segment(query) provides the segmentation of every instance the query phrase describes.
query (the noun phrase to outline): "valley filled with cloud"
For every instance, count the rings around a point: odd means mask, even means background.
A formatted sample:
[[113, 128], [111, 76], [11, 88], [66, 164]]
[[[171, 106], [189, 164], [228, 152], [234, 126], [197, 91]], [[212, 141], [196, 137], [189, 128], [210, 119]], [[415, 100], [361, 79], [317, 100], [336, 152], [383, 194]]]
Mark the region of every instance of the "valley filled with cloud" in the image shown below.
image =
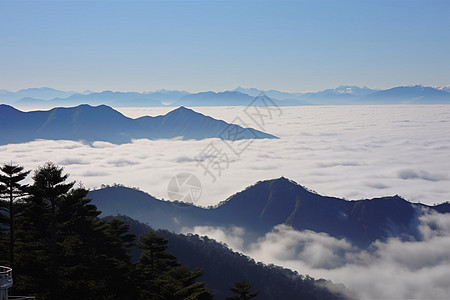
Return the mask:
[[183, 233], [191, 233], [209, 237], [225, 243], [234, 250], [244, 253], [257, 261], [279, 265], [318, 278], [330, 279], [334, 283], [342, 283], [356, 294], [357, 299], [446, 299], [450, 292], [450, 254], [448, 250], [450, 246], [450, 215], [433, 213], [424, 211], [418, 228], [422, 239], [418, 241], [402, 241], [397, 238], [392, 238], [385, 241], [376, 241], [367, 249], [360, 249], [352, 245], [349, 241], [332, 237], [325, 233], [319, 233], [307, 230], [299, 231], [283, 224], [276, 226], [273, 230], [249, 245], [245, 245], [246, 235], [244, 228], [234, 227], [229, 228], [201, 226], [183, 229]]

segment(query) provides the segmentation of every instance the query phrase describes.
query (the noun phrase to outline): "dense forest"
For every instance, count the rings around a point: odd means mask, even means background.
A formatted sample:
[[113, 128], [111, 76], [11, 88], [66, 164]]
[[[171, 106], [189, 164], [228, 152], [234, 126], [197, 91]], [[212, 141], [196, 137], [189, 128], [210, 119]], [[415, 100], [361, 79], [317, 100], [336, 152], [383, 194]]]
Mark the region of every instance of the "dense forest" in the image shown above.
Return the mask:
[[[228, 248], [226, 244], [219, 243], [205, 236], [176, 234], [167, 230], [156, 230], [157, 234], [170, 240], [168, 251], [178, 257], [181, 262], [192, 268], [202, 268], [204, 273], [201, 279], [207, 282], [214, 295], [221, 300], [229, 294], [229, 287], [239, 280], [244, 280], [253, 284], [254, 288], [260, 291], [257, 299], [333, 299], [356, 298], [354, 294], [342, 285], [337, 285], [322, 279], [316, 280], [308, 275], [304, 276], [288, 269], [273, 265], [266, 265], [240, 253], [234, 252]], [[130, 226], [130, 231], [138, 235], [148, 232], [150, 227], [126, 216], [119, 215], [114, 217], [122, 220]], [[138, 259], [141, 250], [135, 249], [131, 251], [133, 259]], [[332, 292], [326, 287], [332, 287]], [[106, 217], [105, 221], [113, 218]]]
[[0, 265], [13, 267], [14, 285], [9, 294], [35, 296], [39, 299], [211, 299], [215, 298], [240, 299], [275, 299], [280, 297], [318, 299], [345, 298], [345, 288], [341, 287], [341, 292], [332, 292], [324, 286], [332, 283], [301, 276], [291, 271], [273, 266], [266, 266], [240, 254], [233, 252], [223, 245], [205, 237], [177, 235], [168, 231], [155, 231], [145, 225], [124, 216], [99, 218], [100, 211], [85, 198], [89, 190], [70, 181], [63, 169], [52, 163], [46, 163], [32, 173], [32, 185], [21, 184], [31, 172], [18, 165], [4, 164], [0, 169], [0, 195], [1, 199], [0, 214]]

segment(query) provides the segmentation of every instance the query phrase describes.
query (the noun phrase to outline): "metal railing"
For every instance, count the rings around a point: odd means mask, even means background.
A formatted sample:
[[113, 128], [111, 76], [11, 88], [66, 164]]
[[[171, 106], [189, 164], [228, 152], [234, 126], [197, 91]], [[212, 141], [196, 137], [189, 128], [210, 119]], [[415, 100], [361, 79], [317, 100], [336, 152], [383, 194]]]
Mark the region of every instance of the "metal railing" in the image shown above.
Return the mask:
[[8, 296], [7, 289], [11, 287], [12, 287], [13, 284], [12, 269], [8, 267], [2, 266], [0, 266], [0, 289], [3, 291], [0, 291], [0, 297], [8, 297], [5, 299], [12, 300], [35, 300], [35, 297], [29, 296]]
[[6, 289], [12, 286], [13, 284], [12, 269], [8, 267], [2, 266], [0, 266], [0, 288], [5, 289]]

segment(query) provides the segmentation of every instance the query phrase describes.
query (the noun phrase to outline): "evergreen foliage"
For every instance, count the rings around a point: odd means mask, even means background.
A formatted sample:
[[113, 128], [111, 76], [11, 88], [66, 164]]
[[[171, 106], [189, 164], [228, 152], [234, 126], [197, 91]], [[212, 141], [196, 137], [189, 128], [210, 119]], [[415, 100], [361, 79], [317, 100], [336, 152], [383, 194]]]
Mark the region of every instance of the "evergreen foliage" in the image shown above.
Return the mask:
[[[268, 265], [255, 261], [249, 257], [231, 250], [227, 246], [207, 237], [189, 234], [188, 235], [178, 234], [165, 230], [156, 230], [156, 234], [170, 241], [166, 250], [177, 257], [181, 263], [192, 269], [201, 267], [204, 273], [200, 279], [206, 282], [217, 300], [233, 296], [229, 288], [235, 286], [236, 281], [244, 280], [252, 284], [255, 290], [261, 291], [254, 299], [345, 299], [357, 297], [342, 285], [332, 283], [323, 279], [314, 279], [308, 275], [304, 276], [288, 269], [273, 265]], [[147, 225], [126, 216], [121, 215], [115, 216], [130, 225], [130, 231], [137, 235], [142, 235], [154, 230]], [[135, 249], [132, 253], [132, 260], [138, 260], [141, 253]], [[107, 221], [113, 217], [104, 217]], [[328, 287], [332, 287], [332, 291]]]
[[230, 297], [225, 298], [228, 300], [248, 300], [257, 296], [260, 292], [260, 290], [255, 291], [250, 293], [250, 289], [252, 288], [252, 285], [248, 283], [244, 280], [241, 280], [236, 282], [234, 286], [230, 288], [231, 291], [237, 294], [237, 295]]
[[[8, 253], [8, 238], [6, 232], [10, 225], [9, 210], [17, 215], [14, 253], [17, 258], [13, 271], [15, 279], [11, 294], [35, 295], [38, 299], [211, 299], [212, 297], [205, 283], [196, 281], [203, 273], [197, 269], [192, 271], [179, 263], [176, 257], [166, 252], [168, 241], [152, 232], [142, 236], [138, 245], [143, 251], [138, 263], [132, 264], [130, 252], [135, 246], [136, 236], [129, 232], [129, 227], [121, 220], [114, 218], [103, 220], [97, 217], [101, 213], [86, 197], [88, 191], [81, 186], [75, 188], [75, 182], [68, 181], [68, 174], [64, 174], [64, 170], [52, 163], [46, 163], [34, 172], [32, 185], [27, 188], [19, 183], [29, 174], [23, 171], [23, 167], [6, 165], [0, 170], [7, 174], [0, 177], [1, 196], [13, 194], [12, 210], [6, 205], [10, 202], [2, 201], [1, 227], [2, 231], [0, 247], [2, 253]], [[29, 194], [20, 203], [14, 200], [23, 196], [25, 188]], [[10, 265], [10, 261], [2, 261], [2, 264]]]
[[[14, 202], [24, 196], [27, 185], [22, 185], [20, 182], [24, 180], [31, 171], [23, 171], [24, 167], [10, 163], [11, 164], [4, 164], [0, 169], [0, 201], [0, 209], [4, 213], [0, 212], [0, 223], [7, 225], [0, 229], [1, 233], [1, 243], [4, 247], [6, 243], [6, 238], [4, 234], [5, 229], [9, 230], [8, 245], [9, 259], [8, 263], [13, 269], [15, 264], [14, 260], [15, 232], [15, 218], [19, 212], [17, 210]], [[6, 253], [6, 251], [2, 251], [2, 253]], [[3, 248], [0, 244], [0, 248]]]
[[141, 299], [171, 299], [175, 300], [180, 299], [212, 299], [212, 295], [204, 282], [197, 282], [198, 277], [202, 276], [202, 270], [196, 269], [191, 272], [187, 267], [181, 265], [176, 257], [166, 251], [168, 244], [168, 240], [160, 236], [153, 231], [141, 236], [140, 241], [137, 246], [142, 250], [139, 260], [136, 265], [138, 277], [138, 287]]

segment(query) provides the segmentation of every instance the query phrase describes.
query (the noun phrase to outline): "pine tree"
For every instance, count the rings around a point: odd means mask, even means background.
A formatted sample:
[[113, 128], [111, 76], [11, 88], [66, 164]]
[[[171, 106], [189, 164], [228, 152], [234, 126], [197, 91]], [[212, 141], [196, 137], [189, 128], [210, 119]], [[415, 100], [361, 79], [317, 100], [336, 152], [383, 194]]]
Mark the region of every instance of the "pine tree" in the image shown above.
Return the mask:
[[197, 282], [197, 279], [202, 275], [202, 271], [197, 269], [191, 272], [186, 266], [182, 266], [178, 261], [176, 257], [166, 252], [168, 245], [168, 240], [159, 236], [153, 231], [142, 236], [138, 245], [143, 251], [136, 266], [137, 280], [137, 286], [140, 292], [140, 299], [171, 299], [175, 300], [182, 299], [212, 299], [212, 295], [204, 282]]
[[27, 186], [19, 183], [24, 180], [31, 171], [23, 171], [24, 167], [11, 164], [4, 164], [0, 169], [3, 174], [0, 174], [0, 198], [8, 201], [8, 206], [1, 209], [7, 212], [7, 217], [3, 216], [9, 228], [9, 264], [11, 268], [14, 268], [15, 262], [14, 252], [15, 240], [15, 217], [17, 213], [15, 209], [15, 201], [24, 196]]
[[175, 256], [174, 256], [164, 251], [168, 248], [168, 240], [161, 237], [152, 231], [147, 234], [140, 236], [140, 241], [137, 245], [137, 247], [143, 250], [136, 266], [136, 276], [135, 274], [137, 288], [140, 292], [140, 299], [161, 299], [162, 287], [157, 281], [172, 268], [180, 265]]
[[97, 244], [94, 246], [97, 252], [97, 257], [94, 268], [97, 279], [101, 277], [104, 281], [104, 288], [103, 299], [136, 299], [137, 297], [134, 286], [131, 262], [130, 250], [135, 246], [134, 242], [137, 236], [129, 233], [129, 226], [124, 224], [124, 222], [115, 218], [105, 221], [99, 221], [99, 231], [101, 234], [97, 240]]
[[141, 255], [138, 266], [142, 268], [145, 272], [151, 274], [162, 273], [166, 272], [172, 268], [180, 265], [176, 257], [164, 251], [168, 248], [168, 240], [160, 236], [153, 231], [140, 237], [140, 241], [137, 246], [141, 249], [144, 250]]
[[49, 243], [51, 256], [51, 264], [50, 268], [51, 272], [50, 276], [51, 286], [51, 298], [56, 300], [58, 291], [58, 269], [57, 228], [57, 218], [56, 218], [58, 203], [62, 201], [64, 197], [74, 185], [75, 182], [66, 183], [69, 174], [63, 174], [63, 169], [48, 161], [43, 167], [39, 167], [35, 172], [33, 177], [34, 183], [32, 187], [31, 185], [30, 191], [35, 198], [39, 198], [49, 210], [48, 214], [50, 227], [49, 229], [50, 237]]
[[200, 282], [196, 280], [203, 275], [203, 270], [197, 269], [190, 271], [186, 266], [182, 266], [172, 269], [168, 274], [169, 282], [173, 284], [169, 285], [173, 289], [169, 293], [167, 298], [184, 300], [185, 299], [195, 299], [208, 300], [213, 299], [212, 295], [210, 291], [205, 282]]
[[229, 289], [238, 295], [234, 296], [225, 298], [228, 300], [247, 300], [256, 297], [260, 292], [260, 290], [259, 290], [252, 292], [248, 291], [252, 288], [252, 284], [247, 283], [245, 280], [241, 280], [236, 282], [234, 286]]
[[94, 268], [98, 267], [101, 255], [97, 249], [97, 243], [103, 240], [104, 235], [102, 225], [97, 217], [100, 213], [94, 205], [89, 204], [91, 200], [85, 199], [88, 191], [80, 187], [71, 190], [58, 201], [56, 209], [56, 218], [57, 254], [58, 266], [57, 273], [58, 299], [93, 299], [100, 296], [103, 291], [102, 277], [97, 280]]
[[121, 221], [115, 219], [104, 221], [98, 218], [100, 211], [86, 199], [88, 191], [82, 187], [74, 187], [74, 182], [67, 183], [68, 175], [63, 174], [63, 170], [50, 162], [36, 170], [33, 177], [35, 183], [29, 188], [30, 196], [25, 199], [24, 208], [19, 218], [17, 236], [18, 247], [16, 252], [20, 258], [16, 273], [19, 278], [15, 283], [14, 288], [16, 293], [35, 295], [40, 299], [137, 299], [135, 290], [132, 284], [131, 275], [132, 268], [129, 251], [134, 244], [135, 236], [128, 233], [128, 226]]

